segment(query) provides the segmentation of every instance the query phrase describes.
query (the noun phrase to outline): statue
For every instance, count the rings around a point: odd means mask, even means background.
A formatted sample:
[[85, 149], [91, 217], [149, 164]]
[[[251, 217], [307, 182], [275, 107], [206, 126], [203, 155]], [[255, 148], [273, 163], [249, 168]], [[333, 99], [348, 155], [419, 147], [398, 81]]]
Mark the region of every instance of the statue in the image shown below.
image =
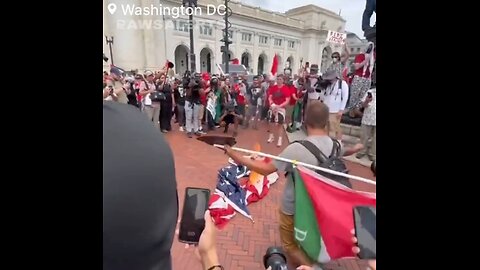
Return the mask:
[[367, 40], [373, 42], [376, 46], [376, 23], [372, 28], [370, 25], [370, 19], [374, 12], [376, 13], [376, 0], [366, 0], [366, 6], [363, 14], [362, 21], [362, 30], [364, 31], [364, 35]]

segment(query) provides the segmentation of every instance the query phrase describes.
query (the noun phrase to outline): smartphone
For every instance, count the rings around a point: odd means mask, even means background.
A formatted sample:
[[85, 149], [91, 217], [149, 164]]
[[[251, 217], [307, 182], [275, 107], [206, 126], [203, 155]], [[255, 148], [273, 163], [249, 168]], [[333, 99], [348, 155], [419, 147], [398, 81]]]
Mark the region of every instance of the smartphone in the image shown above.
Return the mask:
[[376, 208], [369, 206], [358, 206], [353, 209], [355, 228], [355, 233], [357, 240], [358, 247], [360, 248], [360, 252], [357, 256], [361, 259], [376, 259]]
[[184, 243], [191, 244], [198, 244], [200, 236], [204, 229], [205, 225], [204, 215], [206, 210], [208, 209], [208, 204], [210, 197], [210, 191], [207, 189], [197, 188], [191, 187], [187, 187], [185, 191], [185, 196], [180, 225], [179, 234], [179, 241]]
[[371, 92], [367, 92], [367, 96], [368, 98], [372, 98], [372, 93]]

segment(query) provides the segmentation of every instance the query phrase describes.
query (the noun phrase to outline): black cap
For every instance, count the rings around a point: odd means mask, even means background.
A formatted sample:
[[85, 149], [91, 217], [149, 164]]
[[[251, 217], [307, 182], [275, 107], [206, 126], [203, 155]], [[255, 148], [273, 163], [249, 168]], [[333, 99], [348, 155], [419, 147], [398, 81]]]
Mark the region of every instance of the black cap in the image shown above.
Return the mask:
[[163, 269], [170, 270], [172, 266], [170, 250], [174, 239], [176, 222], [178, 217], [178, 198], [173, 155], [169, 146], [161, 133], [147, 117], [133, 106], [105, 100], [103, 107], [103, 270], [140, 270]]

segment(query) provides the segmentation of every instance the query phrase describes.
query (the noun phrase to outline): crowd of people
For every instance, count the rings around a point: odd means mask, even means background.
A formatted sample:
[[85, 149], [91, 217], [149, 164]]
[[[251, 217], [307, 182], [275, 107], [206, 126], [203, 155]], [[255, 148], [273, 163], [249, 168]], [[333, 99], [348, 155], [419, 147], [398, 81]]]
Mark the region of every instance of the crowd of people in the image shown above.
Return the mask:
[[[365, 52], [356, 56], [352, 64], [347, 63], [349, 55], [346, 45], [342, 53], [332, 53], [332, 64], [321, 74], [317, 65], [307, 63], [295, 74], [256, 75], [250, 83], [245, 75], [233, 75], [228, 76], [205, 73], [168, 76], [168, 66], [156, 72], [148, 70], [141, 74], [127, 74], [120, 68], [112, 66], [109, 73], [104, 73], [103, 99], [131, 105], [142, 111], [148, 120], [154, 122], [152, 126], [164, 133], [172, 131], [176, 123], [179, 131], [185, 132], [187, 137], [200, 136], [214, 129], [223, 128], [223, 133], [229, 133], [230, 128], [234, 137], [240, 132], [239, 127], [257, 129], [262, 121], [266, 123], [268, 132], [265, 137], [268, 143], [275, 143], [278, 147], [282, 146], [282, 136], [284, 128], [290, 133], [304, 128], [307, 135], [306, 140], [323, 153], [331, 153], [335, 143], [333, 139], [341, 143], [343, 136], [340, 124], [343, 116], [362, 118], [361, 122], [362, 134], [361, 143], [349, 148], [342, 147], [341, 156], [356, 154], [357, 159], [366, 156], [375, 163], [376, 117], [376, 86], [372, 80], [375, 64], [375, 49], [373, 43], [369, 43]], [[314, 262], [297, 246], [294, 235], [294, 209], [295, 201], [293, 180], [290, 173], [292, 167], [284, 162], [255, 162], [226, 147], [226, 153], [238, 164], [244, 165], [250, 169], [264, 175], [278, 171], [286, 173], [287, 179], [280, 209], [280, 233], [282, 245], [290, 261], [297, 266], [313, 267]], [[284, 158], [312, 164], [316, 164], [320, 162], [317, 156], [300, 144], [291, 143], [278, 155]]]
[[357, 56], [351, 66], [347, 63], [349, 55], [346, 44], [341, 54], [335, 51], [332, 55], [332, 62], [323, 74], [319, 73], [318, 65], [306, 63], [295, 75], [288, 71], [283, 74], [254, 76], [251, 82], [244, 74], [225, 76], [206, 73], [169, 76], [168, 67], [155, 72], [148, 70], [141, 74], [127, 74], [121, 69], [112, 65], [110, 73], [104, 71], [104, 99], [130, 104], [142, 110], [158, 129], [165, 133], [172, 131], [172, 121], [178, 124], [178, 129], [186, 133], [188, 137], [200, 136], [221, 126], [227, 134], [232, 125], [232, 136], [237, 136], [240, 127], [256, 129], [261, 121], [268, 123], [268, 134], [266, 138], [269, 143], [276, 142], [278, 147], [282, 146], [282, 133], [285, 124], [288, 132], [294, 132], [304, 127], [306, 107], [314, 100], [320, 100], [329, 107], [330, 113], [327, 130], [334, 133], [335, 138], [341, 141], [343, 136], [340, 124], [343, 116], [347, 115], [351, 118], [362, 118], [362, 142], [373, 141], [369, 152], [358, 153], [357, 158], [367, 155], [372, 161], [375, 157], [375, 128], [376, 124], [375, 107], [375, 85], [371, 79], [375, 63], [375, 51], [373, 43], [369, 43], [367, 50]]

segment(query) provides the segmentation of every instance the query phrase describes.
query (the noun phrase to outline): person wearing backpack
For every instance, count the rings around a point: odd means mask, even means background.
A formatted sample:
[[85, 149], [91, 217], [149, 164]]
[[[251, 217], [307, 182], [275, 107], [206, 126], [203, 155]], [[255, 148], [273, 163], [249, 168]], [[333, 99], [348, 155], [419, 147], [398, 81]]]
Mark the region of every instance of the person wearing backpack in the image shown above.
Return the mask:
[[341, 141], [343, 136], [342, 131], [340, 124], [347, 102], [349, 93], [349, 88], [347, 82], [338, 78], [338, 76], [335, 70], [329, 70], [323, 74], [322, 79], [321, 87], [324, 89], [321, 93], [319, 99], [328, 107], [330, 112], [329, 117], [327, 128], [327, 132], [333, 131], [337, 140]]
[[[355, 154], [363, 148], [363, 144], [358, 144], [351, 148], [347, 149], [343, 148], [340, 142], [329, 137], [327, 131], [327, 126], [329, 115], [329, 108], [322, 102], [313, 100], [306, 110], [306, 116], [305, 123], [307, 132], [307, 136], [305, 140], [291, 143], [278, 155], [283, 158], [327, 168], [337, 171], [348, 172], [344, 163], [341, 157]], [[280, 235], [282, 246], [285, 251], [287, 256], [287, 260], [297, 267], [301, 265], [312, 265], [313, 262], [296, 243], [294, 232], [295, 196], [295, 184], [292, 175], [292, 164], [275, 160], [268, 163], [254, 160], [244, 157], [242, 153], [235, 152], [230, 146], [225, 146], [225, 152], [238, 164], [244, 165], [249, 169], [263, 175], [268, 175], [274, 172], [278, 171], [286, 173], [286, 184], [284, 189], [279, 213]], [[321, 174], [345, 185], [352, 187], [347, 179], [318, 171], [317, 173]]]

